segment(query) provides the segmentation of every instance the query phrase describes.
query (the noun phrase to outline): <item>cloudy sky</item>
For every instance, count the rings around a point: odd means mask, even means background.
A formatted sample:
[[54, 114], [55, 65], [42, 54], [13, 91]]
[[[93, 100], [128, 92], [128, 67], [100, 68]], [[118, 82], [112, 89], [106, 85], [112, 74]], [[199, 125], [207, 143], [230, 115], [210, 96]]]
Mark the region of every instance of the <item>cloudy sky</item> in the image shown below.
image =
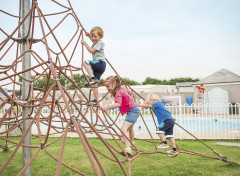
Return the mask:
[[[224, 68], [240, 75], [240, 0], [138, 0], [71, 0], [73, 8], [84, 27], [88, 32], [94, 26], [100, 26], [104, 29], [105, 54], [110, 62], [122, 77], [127, 77], [136, 81], [141, 82], [147, 77], [151, 77], [159, 79], [168, 79], [181, 77], [204, 78], [217, 71]], [[18, 16], [18, 0], [13, 0], [9, 1], [1, 1], [1, 9], [12, 13]], [[50, 5], [49, 1], [45, 0], [38, 0], [41, 8], [44, 13], [56, 12], [60, 9]], [[6, 21], [6, 15], [0, 14], [1, 28], [5, 30], [7, 28], [12, 30], [10, 21]], [[104, 79], [112, 73], [108, 66], [107, 70], [103, 77]], [[65, 32], [72, 30], [66, 27], [62, 29]], [[91, 57], [86, 51], [86, 57]], [[2, 41], [2, 33], [0, 36]]]

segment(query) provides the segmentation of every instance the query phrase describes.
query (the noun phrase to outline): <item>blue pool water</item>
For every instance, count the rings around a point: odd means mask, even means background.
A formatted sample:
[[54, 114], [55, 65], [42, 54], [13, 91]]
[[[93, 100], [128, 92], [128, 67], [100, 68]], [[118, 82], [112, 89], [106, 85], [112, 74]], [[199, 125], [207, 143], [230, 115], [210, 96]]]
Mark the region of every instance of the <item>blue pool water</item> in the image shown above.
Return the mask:
[[[202, 132], [219, 131], [232, 130], [236, 130], [240, 129], [240, 119], [223, 118], [205, 117], [177, 117], [176, 120], [177, 125], [174, 126], [174, 132], [179, 132], [183, 131], [178, 125], [182, 126], [185, 129], [190, 132]], [[153, 118], [150, 119], [146, 118], [145, 120], [148, 127], [151, 132], [155, 132], [156, 130], [156, 128], [152, 119]], [[146, 132], [147, 130], [142, 120], [140, 119], [135, 125], [135, 129], [136, 131], [139, 130], [139, 126], [141, 126], [141, 131]]]
[[[176, 121], [176, 123], [183, 127], [185, 129], [190, 132], [206, 132], [234, 130], [239, 130], [240, 128], [240, 119], [227, 118], [213, 117], [175, 117]], [[144, 124], [144, 123], [140, 116], [137, 122], [136, 122], [134, 126], [134, 130], [136, 133], [139, 132], [147, 132], [147, 129]], [[144, 119], [150, 132], [156, 132], [156, 127], [154, 123], [153, 118], [148, 116], [147, 118], [145, 115]], [[125, 118], [125, 117], [120, 116], [116, 122], [116, 123], [120, 128]], [[178, 125], [174, 125], [174, 132], [181, 132], [185, 130], [181, 129]], [[62, 123], [51, 123], [55, 126], [62, 126]], [[47, 128], [47, 126], [41, 124], [41, 128]], [[95, 119], [93, 116], [93, 124], [95, 123]], [[111, 116], [112, 119], [115, 119], [116, 117]], [[98, 124], [102, 124], [99, 120]], [[114, 129], [118, 129], [114, 126], [113, 127]], [[89, 117], [88, 116], [88, 120], [91, 121]], [[157, 120], [155, 119], [155, 120], [157, 124]], [[83, 125], [86, 126], [88, 125]]]

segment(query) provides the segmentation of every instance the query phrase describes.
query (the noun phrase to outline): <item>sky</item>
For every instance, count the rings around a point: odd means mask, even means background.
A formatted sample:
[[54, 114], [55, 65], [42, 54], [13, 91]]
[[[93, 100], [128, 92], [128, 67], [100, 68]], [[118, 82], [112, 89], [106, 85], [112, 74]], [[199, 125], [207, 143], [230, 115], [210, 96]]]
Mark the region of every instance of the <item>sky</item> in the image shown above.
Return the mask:
[[[183, 77], [199, 78], [202, 79], [224, 68], [240, 76], [240, 0], [138, 0], [71, 0], [72, 6], [82, 24], [87, 31], [90, 31], [93, 26], [101, 26], [104, 31], [105, 54], [108, 59], [120, 76], [129, 78], [138, 82], [143, 82], [147, 76], [158, 79], [169, 79]], [[18, 0], [13, 0], [9, 1], [1, 1], [0, 9], [16, 15], [18, 15]], [[52, 3], [48, 0], [38, 0], [40, 7], [45, 14], [47, 13], [59, 11], [60, 8], [50, 5]], [[0, 13], [1, 29], [12, 31], [17, 24], [8, 20], [6, 15]], [[62, 33], [71, 33], [72, 29], [67, 25], [57, 32]], [[113, 74], [109, 65], [103, 76], [105, 78]], [[85, 49], [85, 58], [91, 58], [91, 56]], [[65, 36], [60, 36], [64, 40]]]

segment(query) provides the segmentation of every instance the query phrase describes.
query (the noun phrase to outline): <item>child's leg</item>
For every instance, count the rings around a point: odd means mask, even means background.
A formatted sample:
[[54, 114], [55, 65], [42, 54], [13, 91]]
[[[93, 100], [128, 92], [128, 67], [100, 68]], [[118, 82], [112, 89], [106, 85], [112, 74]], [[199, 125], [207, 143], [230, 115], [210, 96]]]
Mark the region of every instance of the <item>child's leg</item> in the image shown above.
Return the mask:
[[158, 134], [161, 140], [162, 141], [166, 141], [166, 138], [164, 134]]
[[133, 123], [132, 123], [125, 121], [124, 121], [122, 126], [121, 129], [124, 135], [123, 134], [123, 138], [126, 148], [130, 148], [130, 142], [128, 141], [129, 137], [129, 132], [128, 131], [131, 126], [133, 126]]
[[[175, 120], [172, 119], [168, 120], [169, 128], [165, 131], [166, 137], [167, 138], [169, 138], [171, 142], [172, 146], [172, 150], [167, 152], [170, 153], [176, 153], [174, 154], [178, 153], [176, 151], [176, 145], [175, 140], [173, 134], [174, 121]], [[172, 152], [173, 151], [175, 152]]]
[[176, 148], [175, 138], [174, 140], [174, 138], [170, 138], [171, 144], [172, 144], [172, 148]]
[[[93, 93], [96, 100], [98, 103], [98, 89], [96, 85], [96, 88], [93, 88]], [[95, 86], [95, 85], [94, 84], [94, 86]]]
[[92, 67], [84, 62], [83, 61], [83, 66], [87, 72], [90, 77], [94, 77], [92, 70]]
[[158, 135], [159, 133], [160, 139], [161, 139], [163, 144], [162, 144], [157, 148], [166, 148], [170, 146], [167, 143], [166, 138], [173, 138], [173, 132], [174, 120], [172, 119], [167, 119], [163, 121], [159, 126], [160, 126], [157, 130]]
[[172, 144], [172, 150], [167, 151], [167, 153], [172, 154], [178, 154], [179, 152], [176, 147], [175, 139], [173, 138], [174, 137], [170, 138], [170, 140]]
[[134, 142], [134, 132], [133, 128], [134, 124], [133, 125], [129, 127], [129, 131], [130, 139], [131, 142]]
[[[91, 63], [91, 66], [92, 70], [90, 71], [94, 70], [94, 74], [93, 74], [96, 79], [100, 80], [100, 79], [106, 68], [106, 63], [104, 61], [100, 60], [98, 63], [94, 64]], [[95, 85], [93, 86], [97, 88], [93, 88], [93, 93], [96, 100], [98, 103], [98, 91], [97, 84], [93, 84]]]

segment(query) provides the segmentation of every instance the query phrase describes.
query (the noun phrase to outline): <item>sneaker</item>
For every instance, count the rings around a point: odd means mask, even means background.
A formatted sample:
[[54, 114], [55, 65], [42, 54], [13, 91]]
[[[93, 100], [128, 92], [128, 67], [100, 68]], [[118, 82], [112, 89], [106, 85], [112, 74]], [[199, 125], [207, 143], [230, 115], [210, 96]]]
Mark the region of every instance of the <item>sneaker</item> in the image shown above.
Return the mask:
[[87, 86], [90, 84], [88, 83], [92, 84], [98, 83], [99, 80], [96, 78], [94, 79], [90, 78], [89, 81], [89, 83], [88, 82], [84, 85]]
[[176, 154], [174, 155], [178, 154], [178, 151], [177, 150], [175, 151], [172, 149], [166, 152], [169, 154]]
[[90, 104], [94, 105], [97, 105], [97, 103], [96, 99], [92, 100], [91, 99]]
[[156, 148], [162, 149], [167, 148], [170, 146], [167, 144], [162, 143], [161, 145]]
[[89, 83], [92, 84], [98, 83], [99, 80], [96, 78], [91, 80], [93, 81], [91, 82]]
[[[125, 151], [129, 158], [130, 157], [133, 155], [131, 149], [125, 149]], [[119, 153], [124, 156], [125, 156], [124, 152], [122, 151]]]

